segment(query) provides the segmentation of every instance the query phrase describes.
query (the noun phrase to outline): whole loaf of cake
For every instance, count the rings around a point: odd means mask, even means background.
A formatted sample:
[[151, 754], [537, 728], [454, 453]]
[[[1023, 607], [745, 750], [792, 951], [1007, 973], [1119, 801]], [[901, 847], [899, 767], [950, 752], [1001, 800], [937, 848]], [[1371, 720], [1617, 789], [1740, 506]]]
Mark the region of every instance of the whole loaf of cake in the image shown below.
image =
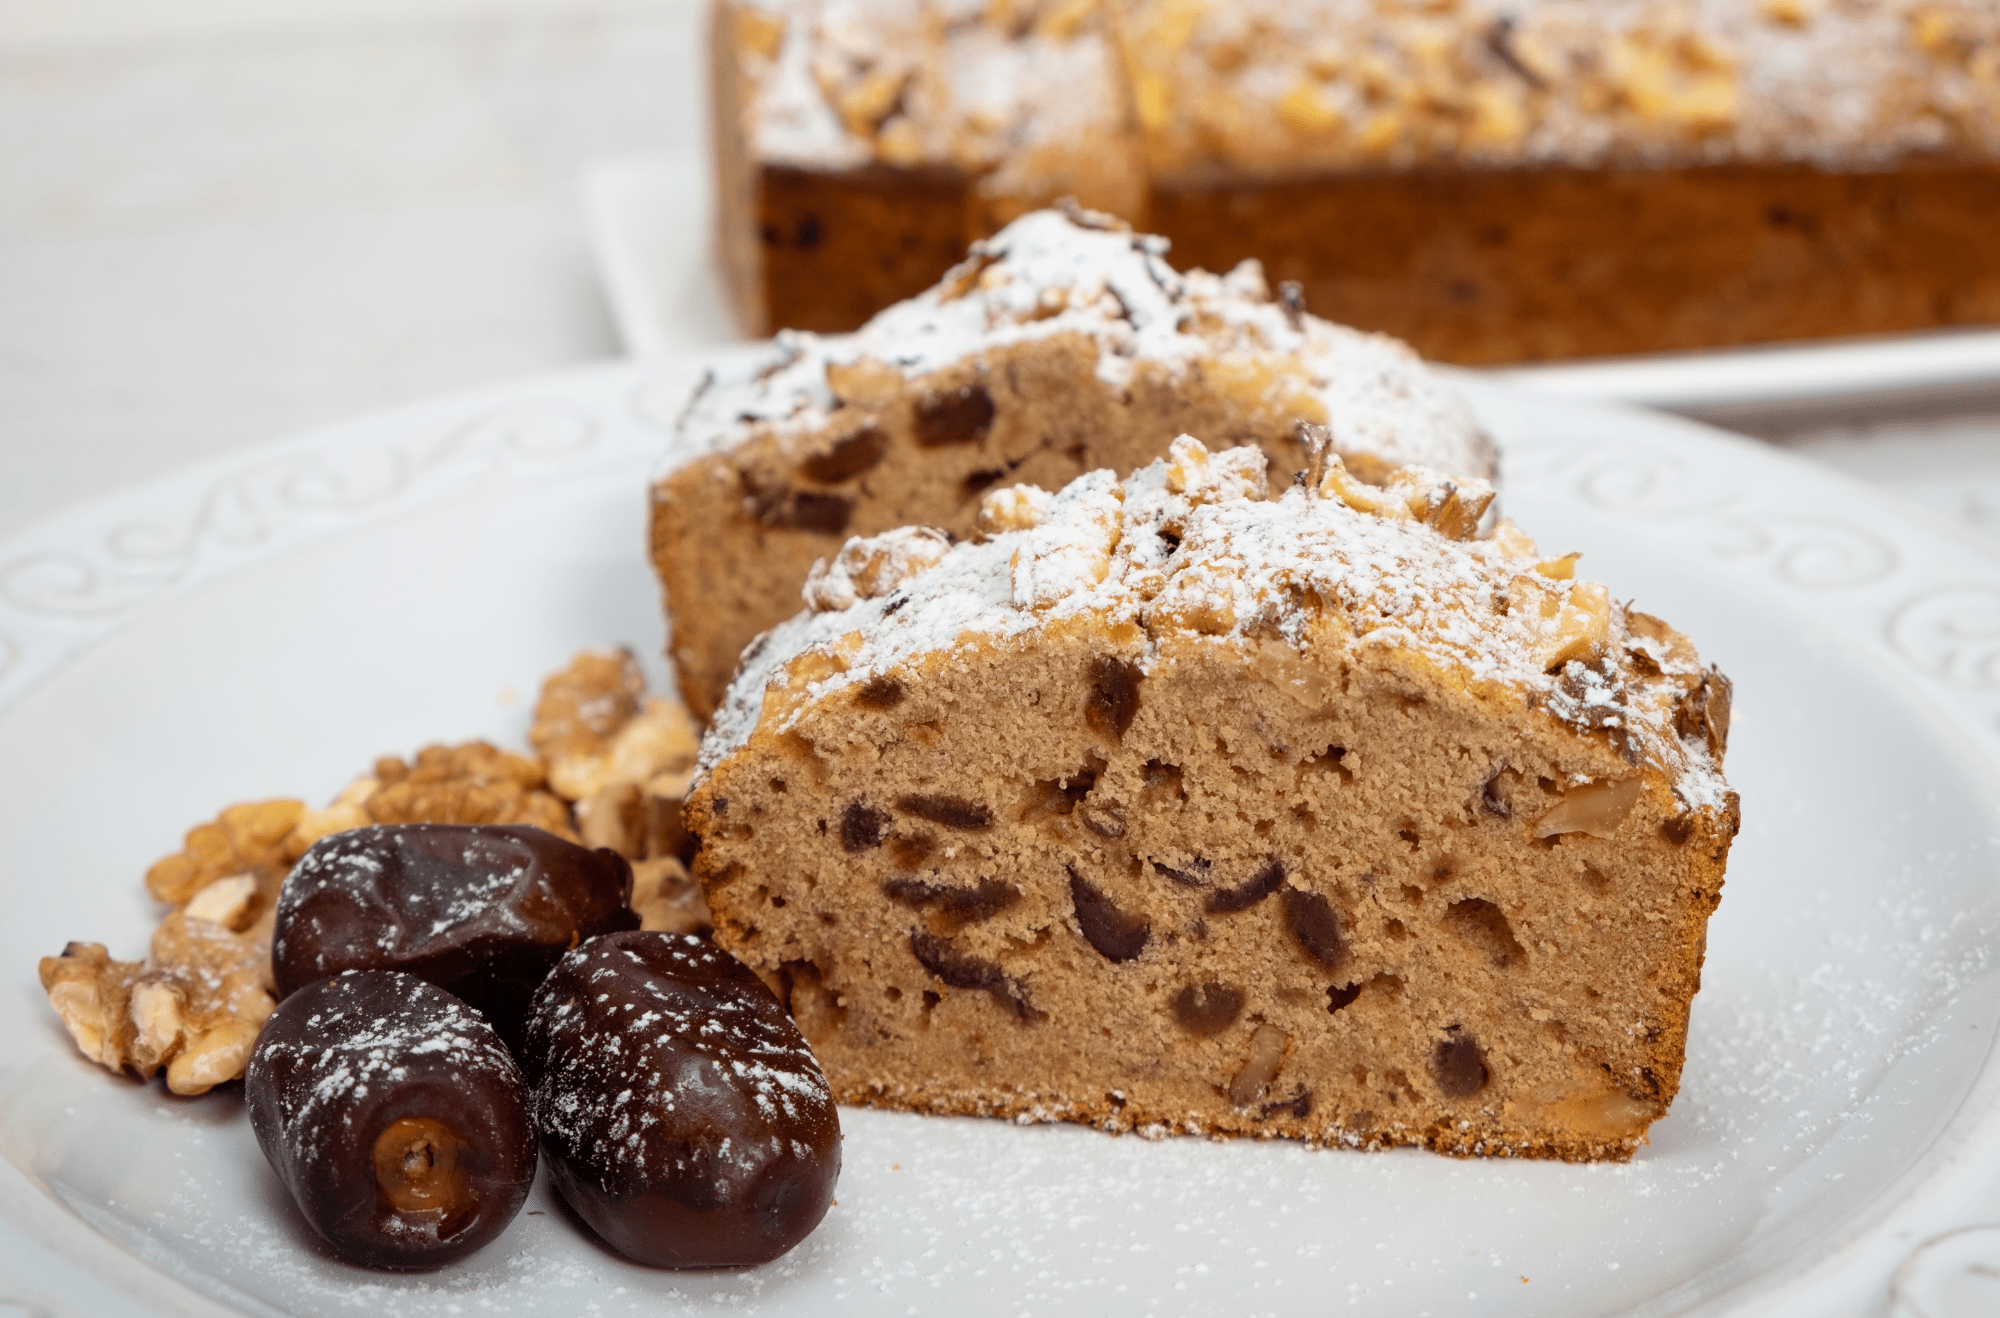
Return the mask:
[[842, 330], [934, 281], [969, 241], [1066, 194], [1169, 237], [1176, 263], [1218, 270], [1257, 255], [1275, 280], [1297, 280], [1320, 315], [1402, 337], [1434, 359], [1483, 362], [1681, 348], [2000, 321], [2000, 10], [1981, 0], [823, 0], [720, 0], [712, 28], [722, 255], [746, 327]]
[[1124, 479], [1092, 471], [1055, 494], [1016, 485], [983, 498], [980, 538], [952, 546], [922, 527], [853, 540], [814, 570], [803, 611], [753, 647], [706, 739], [687, 814], [717, 937], [784, 998], [841, 1100], [932, 1112], [1087, 1122], [1114, 1130], [1289, 1136], [1333, 1144], [1588, 1160], [1628, 1158], [1676, 1094], [1705, 943], [1739, 809], [1721, 773], [1731, 688], [1669, 625], [1621, 605], [1505, 520], [1482, 532], [1491, 487], [1405, 467], [1372, 484], [1349, 471], [1319, 435], [1300, 477], [1269, 498], [1263, 453], [1176, 440], [1169, 456]]

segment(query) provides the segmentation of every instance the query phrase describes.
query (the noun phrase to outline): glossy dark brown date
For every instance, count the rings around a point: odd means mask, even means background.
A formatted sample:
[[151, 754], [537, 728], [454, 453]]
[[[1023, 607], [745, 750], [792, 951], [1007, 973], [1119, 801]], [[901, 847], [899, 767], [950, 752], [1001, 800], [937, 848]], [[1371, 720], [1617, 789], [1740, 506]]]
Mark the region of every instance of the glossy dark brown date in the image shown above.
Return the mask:
[[534, 1177], [537, 1159], [524, 1078], [495, 1031], [462, 1000], [412, 975], [377, 970], [348, 972], [319, 982], [285, 1000], [265, 1025], [248, 1065], [244, 1090], [258, 1144], [311, 1227], [344, 1258], [369, 1267], [402, 1269], [436, 1266], [464, 1256], [496, 1237], [520, 1210]]
[[553, 1181], [577, 1214], [612, 1247], [637, 1261], [675, 1269], [748, 1265], [779, 1257], [813, 1230], [830, 1205], [840, 1163], [841, 1136], [832, 1095], [810, 1050], [773, 994], [747, 967], [705, 938], [633, 931], [596, 938], [565, 957], [543, 984], [530, 1015], [523, 1061], [533, 1087], [535, 1123]]
[[392, 969], [414, 974], [461, 997], [485, 1016], [510, 1046], [518, 1046], [529, 1002], [542, 979], [567, 950], [598, 934], [636, 928], [639, 919], [629, 910], [632, 878], [628, 862], [608, 849], [589, 850], [531, 826], [382, 825], [331, 835], [314, 844], [288, 876], [278, 901], [273, 949], [273, 971], [281, 998], [331, 974], [350, 969]]

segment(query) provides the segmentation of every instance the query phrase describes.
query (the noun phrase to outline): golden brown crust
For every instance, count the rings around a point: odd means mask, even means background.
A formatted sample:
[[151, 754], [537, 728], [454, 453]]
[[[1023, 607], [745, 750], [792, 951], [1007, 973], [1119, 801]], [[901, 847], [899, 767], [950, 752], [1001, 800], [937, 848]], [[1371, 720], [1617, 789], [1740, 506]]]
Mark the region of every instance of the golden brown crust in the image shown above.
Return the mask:
[[1337, 1120], [1310, 1123], [1280, 1112], [1271, 1117], [1249, 1117], [1234, 1113], [1190, 1118], [1186, 1113], [1147, 1110], [1137, 1103], [1052, 1101], [1039, 1095], [999, 1089], [951, 1090], [927, 1086], [894, 1086], [878, 1083], [844, 1083], [830, 1078], [836, 1102], [931, 1115], [993, 1117], [1028, 1125], [1058, 1121], [1091, 1126], [1108, 1133], [1160, 1138], [1180, 1134], [1214, 1137], [1287, 1138], [1311, 1145], [1372, 1151], [1411, 1146], [1453, 1156], [1545, 1159], [1572, 1162], [1627, 1162], [1646, 1141], [1643, 1137], [1600, 1139], [1550, 1136], [1541, 1131], [1503, 1129], [1472, 1134], [1442, 1122], [1420, 1127], [1350, 1129]]
[[1479, 480], [1493, 475], [1494, 454], [1468, 407], [1399, 342], [1346, 329], [1306, 314], [1286, 292], [1274, 293], [1253, 261], [1222, 274], [1178, 274], [1161, 259], [1162, 243], [1108, 216], [1072, 206], [1020, 217], [921, 295], [891, 307], [851, 339], [782, 335], [761, 359], [709, 373], [683, 409], [669, 463], [652, 488], [651, 551], [665, 590], [677, 674], [690, 709], [703, 718], [713, 709], [745, 643], [796, 609], [806, 568], [849, 536], [920, 523], [966, 535], [986, 490], [1021, 480], [1053, 488], [1099, 466], [1125, 472], [1161, 454], [1176, 434], [1193, 430], [1261, 446], [1282, 481], [1300, 464], [1299, 422], [1328, 426], [1336, 449], [1364, 475], [1412, 463]]
[[[2000, 208], [2000, 166], [1910, 164], [1888, 172], [1835, 174], [1808, 165], [1746, 164], [1679, 169], [1418, 171], [1162, 189], [1150, 211], [1179, 264], [1217, 268], [1254, 254], [1277, 276], [1299, 280], [1315, 313], [1403, 338], [1428, 358], [1469, 364], [1675, 350], [2000, 322], [2000, 238], [1983, 218]], [[1342, 235], [1366, 235], [1366, 241], [1326, 241], [1337, 215]]]

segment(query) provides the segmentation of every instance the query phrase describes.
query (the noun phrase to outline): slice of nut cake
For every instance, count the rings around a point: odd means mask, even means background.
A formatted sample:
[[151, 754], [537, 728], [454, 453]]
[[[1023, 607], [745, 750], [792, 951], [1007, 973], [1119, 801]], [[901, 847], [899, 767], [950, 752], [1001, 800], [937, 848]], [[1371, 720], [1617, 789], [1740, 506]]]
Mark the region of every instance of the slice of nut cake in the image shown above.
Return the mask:
[[1075, 209], [1032, 213], [981, 244], [933, 290], [884, 311], [854, 336], [781, 335], [769, 355], [724, 378], [711, 375], [689, 403], [652, 496], [652, 555], [671, 615], [672, 653], [688, 706], [705, 718], [723, 695], [746, 642], [794, 612], [809, 567], [853, 535], [924, 523], [969, 535], [984, 492], [1021, 481], [1056, 487], [1097, 466], [1129, 471], [1161, 455], [1183, 430], [1260, 445], [1285, 477], [1304, 460], [1293, 435], [1295, 418], [1329, 424], [1336, 449], [1363, 476], [1415, 461], [1452, 475], [1491, 478], [1493, 453], [1466, 406], [1399, 341], [1339, 327], [1305, 314], [1295, 299], [1273, 298], [1255, 261], [1224, 276], [1176, 273], [1164, 260], [1165, 240], [1131, 233], [1121, 222]]
[[854, 540], [813, 574], [805, 611], [753, 645], [705, 744], [688, 811], [718, 937], [783, 994], [843, 1100], [934, 1112], [1077, 1120], [1113, 1129], [1297, 1136], [1318, 1142], [1586, 1160], [1628, 1158], [1677, 1092], [1690, 1007], [1739, 809], [1721, 774], [1730, 684], [1662, 621], [1622, 607], [1508, 522], [1479, 531], [1490, 488], [1408, 467], [1370, 486], [1321, 447], [1295, 485], [1267, 500], [1264, 456], [1247, 446], [1215, 454], [1183, 436], [1169, 456], [1120, 482], [1094, 471], [1055, 494], [1010, 487], [983, 500], [981, 540], [953, 545], [922, 529]]

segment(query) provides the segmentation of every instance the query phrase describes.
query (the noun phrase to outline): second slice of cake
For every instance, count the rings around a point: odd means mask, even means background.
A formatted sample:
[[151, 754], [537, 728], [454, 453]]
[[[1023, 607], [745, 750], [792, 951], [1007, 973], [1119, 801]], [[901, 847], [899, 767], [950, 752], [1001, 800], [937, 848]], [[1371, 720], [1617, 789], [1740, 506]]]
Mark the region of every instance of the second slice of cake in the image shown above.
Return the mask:
[[1017, 486], [986, 496], [978, 544], [916, 528], [852, 541], [807, 584], [812, 608], [753, 644], [709, 736], [688, 814], [718, 938], [780, 989], [843, 1101], [1166, 1131], [1290, 1135], [1327, 1143], [1582, 1159], [1628, 1158], [1676, 1093], [1705, 938], [1739, 811], [1721, 773], [1730, 687], [1664, 622], [1623, 608], [1508, 523], [1479, 532], [1490, 489], [1407, 467], [1375, 486], [1350, 475], [1320, 436], [1300, 480], [1272, 500], [1256, 449], [1212, 453], [1191, 438], [1124, 482], [1095, 471], [1054, 495]]
[[837, 551], [847, 538], [920, 523], [969, 534], [984, 493], [1019, 481], [1057, 487], [1096, 467], [1128, 472], [1160, 456], [1183, 430], [1262, 447], [1282, 477], [1300, 464], [1294, 419], [1326, 422], [1335, 450], [1364, 474], [1417, 461], [1450, 475], [1491, 479], [1495, 457], [1468, 406], [1400, 342], [1323, 322], [1272, 293], [1255, 261], [1222, 275], [1175, 272], [1163, 258], [1167, 245], [1107, 217], [1073, 209], [1031, 213], [980, 245], [938, 287], [883, 312], [854, 336], [783, 335], [759, 361], [708, 378], [689, 401], [651, 495], [651, 551], [670, 617], [671, 655], [689, 710], [706, 719], [727, 687], [745, 644], [798, 609], [799, 590], [814, 560]]

